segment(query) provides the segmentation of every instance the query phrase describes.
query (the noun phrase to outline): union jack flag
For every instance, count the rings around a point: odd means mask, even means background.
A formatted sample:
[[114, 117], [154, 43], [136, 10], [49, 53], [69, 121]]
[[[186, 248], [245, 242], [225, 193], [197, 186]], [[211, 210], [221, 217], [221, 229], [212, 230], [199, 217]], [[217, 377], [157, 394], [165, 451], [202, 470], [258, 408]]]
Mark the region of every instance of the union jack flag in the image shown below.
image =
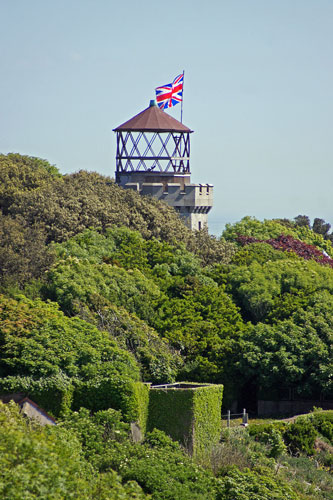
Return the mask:
[[183, 91], [183, 84], [184, 74], [180, 74], [174, 79], [172, 83], [159, 87], [155, 89], [157, 105], [158, 105], [160, 109], [166, 109], [175, 105], [182, 101]]

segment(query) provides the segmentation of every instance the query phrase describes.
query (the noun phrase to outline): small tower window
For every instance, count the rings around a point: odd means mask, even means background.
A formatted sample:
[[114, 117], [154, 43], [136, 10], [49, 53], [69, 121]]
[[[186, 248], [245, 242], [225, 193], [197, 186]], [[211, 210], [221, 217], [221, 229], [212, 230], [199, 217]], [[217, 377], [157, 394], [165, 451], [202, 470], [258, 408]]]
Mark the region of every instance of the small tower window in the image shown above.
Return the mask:
[[202, 224], [200, 220], [198, 223], [198, 230], [200, 231], [202, 228]]

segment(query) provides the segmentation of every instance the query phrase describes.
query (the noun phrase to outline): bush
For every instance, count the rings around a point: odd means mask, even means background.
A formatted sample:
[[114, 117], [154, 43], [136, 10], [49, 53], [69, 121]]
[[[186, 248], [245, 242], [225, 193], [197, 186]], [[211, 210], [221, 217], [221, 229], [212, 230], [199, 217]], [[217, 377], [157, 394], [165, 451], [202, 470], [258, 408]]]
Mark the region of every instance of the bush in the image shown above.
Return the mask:
[[117, 469], [124, 480], [134, 480], [139, 483], [145, 492], [151, 494], [154, 500], [215, 500], [216, 496], [216, 488], [217, 484], [215, 479], [210, 472], [204, 470], [195, 464], [180, 448], [178, 444], [172, 442], [169, 438], [159, 431], [154, 431], [146, 436], [146, 440], [143, 444], [132, 446], [129, 454], [120, 461]]
[[136, 380], [140, 379], [138, 367], [132, 355], [124, 350], [119, 348], [115, 342], [110, 340], [105, 332], [101, 332], [94, 326], [78, 318], [67, 318], [58, 308], [58, 304], [38, 300], [32, 301], [23, 296], [19, 296], [14, 299], [9, 299], [0, 295], [0, 337], [2, 345], [0, 356], [0, 376], [31, 376], [37, 379], [63, 373], [68, 377], [91, 378], [100, 374], [121, 373]]
[[82, 406], [89, 409], [94, 412], [111, 408], [121, 411], [125, 422], [138, 422], [142, 431], [145, 432], [148, 410], [149, 386], [140, 382], [134, 381], [128, 377], [118, 375], [109, 377], [98, 377], [85, 381], [77, 381], [74, 391], [73, 409], [77, 410]]
[[274, 499], [281, 500], [299, 500], [298, 495], [284, 482], [273, 476], [271, 471], [267, 469], [263, 470], [259, 468], [256, 470], [248, 470], [240, 471], [236, 469], [229, 471], [227, 475], [222, 478], [219, 490], [218, 500], [270, 500]]
[[74, 433], [81, 443], [84, 455], [99, 471], [110, 472], [113, 468], [121, 475], [123, 482], [136, 480], [147, 493], [151, 493], [154, 500], [201, 500], [205, 499], [215, 500], [215, 491], [216, 481], [211, 474], [194, 464], [191, 460], [182, 450], [179, 444], [173, 441], [161, 431], [155, 430], [147, 435], [145, 441], [139, 444], [132, 443], [127, 440], [128, 426], [121, 422], [119, 413], [110, 410], [89, 415], [88, 410], [83, 409], [71, 415], [64, 421], [63, 426]]
[[4, 406], [0, 401], [0, 496], [2, 500], [38, 499], [43, 500], [110, 500], [118, 500], [141, 499], [147, 498], [136, 483], [122, 485], [119, 476], [113, 471], [109, 471], [105, 474], [97, 474], [92, 465], [83, 458], [81, 443], [74, 434], [60, 426], [44, 427], [37, 425], [32, 425], [20, 415], [17, 405], [13, 403]]
[[315, 452], [314, 446], [317, 435], [317, 431], [313, 425], [309, 420], [299, 418], [295, 423], [289, 425], [285, 431], [283, 437], [286, 444], [290, 452], [295, 455], [300, 454], [298, 453], [303, 452], [309, 455], [313, 455]]
[[333, 444], [333, 412], [315, 412], [310, 418], [311, 422], [320, 434], [321, 434]]
[[81, 444], [85, 458], [96, 468], [101, 472], [106, 471], [110, 469], [108, 461], [109, 453], [111, 449], [120, 443], [124, 443], [128, 440], [130, 431], [129, 424], [123, 422], [121, 412], [113, 409], [98, 411], [93, 414], [86, 408], [80, 408], [79, 411], [71, 412], [59, 425], [69, 431], [77, 437]]
[[282, 435], [283, 430], [285, 427], [284, 425], [270, 424], [264, 425], [251, 425], [248, 429], [249, 434], [257, 440], [267, 445], [268, 449], [268, 456], [270, 457], [277, 458], [281, 455], [286, 451], [286, 446], [284, 443]]
[[171, 383], [175, 381], [179, 370], [183, 365], [183, 360], [177, 351], [171, 347], [167, 341], [161, 338], [155, 330], [133, 314], [129, 313], [123, 308], [111, 305], [107, 307], [100, 308], [92, 320], [102, 330], [107, 331], [112, 339], [114, 339], [121, 348], [126, 349], [134, 355], [140, 366], [142, 380], [156, 384], [167, 383]]

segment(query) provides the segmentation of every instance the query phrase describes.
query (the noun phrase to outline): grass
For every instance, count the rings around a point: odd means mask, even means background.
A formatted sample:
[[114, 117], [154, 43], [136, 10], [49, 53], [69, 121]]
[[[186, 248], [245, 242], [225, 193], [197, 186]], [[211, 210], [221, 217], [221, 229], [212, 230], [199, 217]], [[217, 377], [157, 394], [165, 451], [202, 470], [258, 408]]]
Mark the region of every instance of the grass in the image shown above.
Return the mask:
[[333, 475], [329, 473], [328, 469], [320, 465], [316, 459], [302, 456], [297, 458], [289, 456], [285, 456], [282, 468], [280, 469], [282, 477], [286, 480], [291, 483], [294, 488], [304, 494], [307, 494], [310, 498], [332, 500], [333, 498]]

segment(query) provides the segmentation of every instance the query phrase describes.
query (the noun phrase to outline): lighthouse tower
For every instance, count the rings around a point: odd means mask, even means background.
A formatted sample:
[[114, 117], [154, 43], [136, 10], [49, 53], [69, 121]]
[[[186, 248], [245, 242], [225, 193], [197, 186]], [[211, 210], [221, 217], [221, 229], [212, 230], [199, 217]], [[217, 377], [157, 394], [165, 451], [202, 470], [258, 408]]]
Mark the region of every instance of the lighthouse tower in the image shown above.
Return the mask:
[[191, 229], [199, 230], [207, 226], [207, 215], [213, 204], [213, 186], [209, 184], [192, 184], [190, 178], [190, 135], [193, 131], [157, 107], [155, 101], [151, 101], [149, 107], [118, 127], [113, 130], [117, 135], [116, 172], [116, 183], [126, 189], [132, 189], [143, 195], [149, 195], [170, 205], [177, 210]]

